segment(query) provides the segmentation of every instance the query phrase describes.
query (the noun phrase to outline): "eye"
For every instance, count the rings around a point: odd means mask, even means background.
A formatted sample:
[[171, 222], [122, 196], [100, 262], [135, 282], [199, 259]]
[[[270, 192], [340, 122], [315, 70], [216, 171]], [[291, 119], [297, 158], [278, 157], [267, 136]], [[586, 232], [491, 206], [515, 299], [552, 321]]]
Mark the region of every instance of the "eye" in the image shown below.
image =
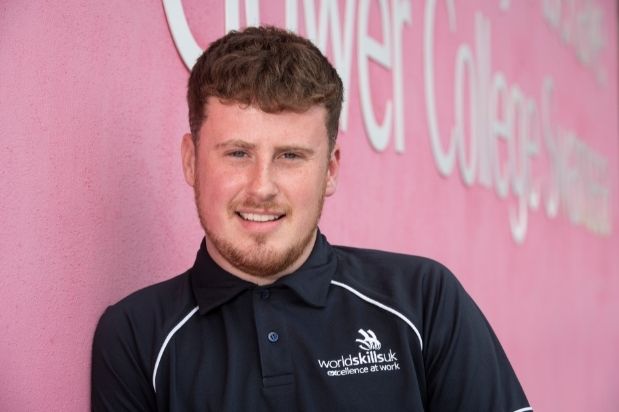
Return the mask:
[[282, 157], [285, 159], [293, 160], [298, 159], [301, 157], [300, 155], [294, 152], [286, 152], [282, 154]]
[[243, 150], [235, 150], [230, 152], [229, 153], [228, 151], [227, 156], [235, 158], [243, 158], [248, 156], [247, 152]]

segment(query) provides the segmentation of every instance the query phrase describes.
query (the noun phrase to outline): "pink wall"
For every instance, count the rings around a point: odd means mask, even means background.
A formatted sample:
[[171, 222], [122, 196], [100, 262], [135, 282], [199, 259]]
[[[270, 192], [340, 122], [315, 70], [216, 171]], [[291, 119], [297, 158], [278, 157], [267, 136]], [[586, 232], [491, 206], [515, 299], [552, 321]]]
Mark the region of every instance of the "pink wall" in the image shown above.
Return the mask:
[[[348, 118], [341, 136], [343, 167], [338, 194], [328, 200], [321, 226], [333, 242], [434, 256], [451, 267], [485, 312], [504, 345], [536, 411], [615, 411], [619, 409], [619, 321], [619, 206], [619, 149], [617, 79], [617, 6], [615, 1], [442, 1], [398, 0], [369, 2], [367, 29], [364, 24], [363, 1], [315, 1], [316, 19], [320, 22], [320, 8], [337, 2], [343, 48], [332, 46], [333, 26], [327, 32], [326, 50], [348, 78]], [[1, 193], [0, 280], [0, 410], [20, 411], [47, 410], [79, 411], [88, 409], [90, 348], [94, 326], [103, 309], [131, 291], [185, 270], [191, 263], [201, 235], [190, 190], [183, 182], [179, 158], [180, 138], [187, 129], [184, 90], [188, 72], [182, 58], [183, 42], [175, 44], [163, 5], [151, 2], [38, 1], [0, 3], [0, 180]], [[224, 1], [183, 1], [191, 35], [201, 48], [226, 31]], [[458, 54], [463, 64], [462, 138], [449, 136], [458, 117], [454, 73]], [[262, 21], [285, 25], [285, 1], [263, 1], [258, 10]], [[312, 2], [298, 1], [298, 32], [309, 33], [304, 6]], [[385, 60], [372, 51], [367, 35], [387, 49]], [[515, 115], [512, 141], [507, 120], [510, 107]], [[508, 138], [492, 135], [503, 123]], [[492, 105], [492, 84], [499, 84], [496, 103]], [[471, 138], [471, 109], [478, 129]]]

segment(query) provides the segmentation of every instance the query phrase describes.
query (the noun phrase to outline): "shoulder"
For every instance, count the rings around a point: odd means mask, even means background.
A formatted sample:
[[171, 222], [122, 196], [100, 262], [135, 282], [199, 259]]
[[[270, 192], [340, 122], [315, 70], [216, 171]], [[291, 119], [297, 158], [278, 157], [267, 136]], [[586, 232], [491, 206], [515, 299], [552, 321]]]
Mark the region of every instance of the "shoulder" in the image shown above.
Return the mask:
[[123, 410], [132, 405], [131, 409], [155, 410], [154, 393], [150, 382], [159, 349], [170, 324], [183, 313], [183, 309], [194, 304], [190, 286], [189, 271], [173, 278], [142, 289], [133, 293], [107, 308], [98, 322], [93, 339], [91, 372], [92, 388], [92, 409]]
[[375, 250], [336, 246], [335, 250], [338, 260], [338, 269], [333, 279], [333, 284], [344, 288], [353, 293], [360, 294], [402, 313], [416, 325], [425, 339], [430, 327], [439, 319], [449, 322], [448, 317], [458, 310], [458, 305], [466, 301], [470, 301], [470, 298], [459, 282], [449, 269], [442, 264], [430, 258]]
[[152, 352], [157, 350], [158, 343], [171, 327], [196, 306], [190, 284], [189, 271], [170, 279], [150, 286], [132, 293], [118, 302], [108, 307], [102, 315], [97, 326], [95, 334], [95, 344], [105, 345], [109, 348], [116, 348], [142, 354], [145, 362], [152, 356]]
[[159, 314], [173, 313], [187, 306], [195, 306], [195, 300], [191, 291], [190, 278], [190, 270], [182, 274], [164, 281], [148, 286], [130, 294], [108, 308], [108, 312], [117, 313], [122, 313], [129, 316], [142, 318], [143, 317], [147, 318]]
[[388, 289], [406, 289], [409, 293], [413, 290], [424, 294], [437, 293], [444, 287], [460, 287], [459, 282], [448, 268], [435, 260], [426, 257], [369, 249], [365, 249], [341, 246], [335, 246], [334, 248], [338, 261], [338, 275], [341, 279], [362, 285], [369, 288]]
[[370, 300], [388, 311], [408, 320], [416, 333], [422, 346], [423, 372], [427, 381], [429, 410], [526, 410], [527, 400], [500, 344], [482, 313], [450, 270], [440, 263], [428, 258], [381, 251], [346, 247], [334, 247], [338, 262], [338, 269], [333, 282], [365, 300]]

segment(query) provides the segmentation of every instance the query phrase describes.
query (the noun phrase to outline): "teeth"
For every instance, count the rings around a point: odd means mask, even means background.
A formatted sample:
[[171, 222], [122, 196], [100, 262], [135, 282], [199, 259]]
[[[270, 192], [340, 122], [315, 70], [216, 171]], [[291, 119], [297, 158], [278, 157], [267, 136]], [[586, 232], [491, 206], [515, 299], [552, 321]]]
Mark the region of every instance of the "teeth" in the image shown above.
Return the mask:
[[243, 213], [239, 212], [239, 215], [245, 220], [247, 220], [257, 222], [265, 222], [277, 220], [280, 216], [280, 215], [263, 214], [247, 213]]

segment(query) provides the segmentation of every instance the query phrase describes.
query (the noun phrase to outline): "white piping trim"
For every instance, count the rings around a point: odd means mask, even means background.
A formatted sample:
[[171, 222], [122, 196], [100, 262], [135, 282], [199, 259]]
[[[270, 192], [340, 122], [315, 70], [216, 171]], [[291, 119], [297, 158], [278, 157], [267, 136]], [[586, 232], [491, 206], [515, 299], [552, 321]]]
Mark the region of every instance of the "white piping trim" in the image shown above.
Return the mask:
[[377, 301], [365, 295], [353, 288], [343, 283], [337, 281], [331, 280], [331, 283], [342, 288], [346, 289], [359, 297], [367, 302], [379, 307], [395, 315], [407, 323], [413, 330], [417, 336], [420, 344], [420, 347], [423, 351], [423, 344], [421, 336], [418, 330], [412, 322], [406, 317], [401, 313], [396, 310]]
[[531, 407], [524, 407], [526, 408], [522, 408], [515, 411], [513, 412], [523, 412], [530, 411], [532, 412], [533, 410], [533, 408]]
[[197, 305], [170, 331], [165, 339], [159, 352], [156, 361], [153, 372], [152, 382], [155, 393], [156, 391], [156, 376], [158, 367], [164, 351], [166, 347], [170, 340], [177, 331], [198, 311], [199, 307]]

